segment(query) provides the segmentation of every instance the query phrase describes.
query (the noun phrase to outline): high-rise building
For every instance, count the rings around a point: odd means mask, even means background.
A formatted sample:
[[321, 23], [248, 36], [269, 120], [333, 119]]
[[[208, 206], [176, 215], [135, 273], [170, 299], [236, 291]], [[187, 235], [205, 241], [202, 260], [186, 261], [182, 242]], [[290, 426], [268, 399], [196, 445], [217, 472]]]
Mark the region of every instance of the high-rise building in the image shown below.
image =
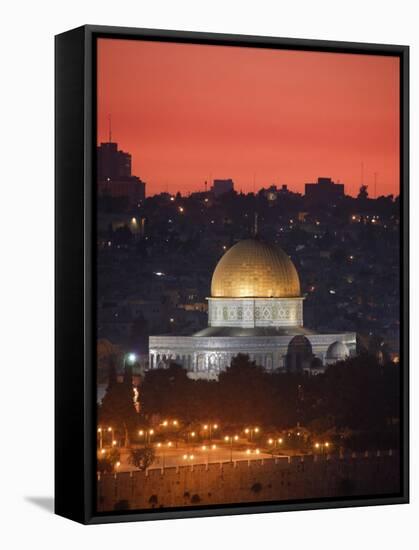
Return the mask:
[[319, 177], [316, 183], [309, 183], [305, 184], [305, 196], [308, 202], [317, 205], [332, 205], [344, 197], [344, 184], [334, 183], [330, 177]]
[[226, 193], [230, 192], [234, 190], [234, 183], [232, 179], [214, 179], [212, 189], [212, 191], [215, 197], [217, 197]]
[[132, 175], [131, 168], [131, 154], [118, 149], [118, 144], [115, 142], [106, 142], [97, 147], [97, 170], [98, 192], [100, 196], [125, 197], [129, 199], [130, 204], [137, 204], [145, 198], [145, 182], [139, 178]]
[[97, 173], [99, 181], [104, 181], [109, 178], [116, 181], [131, 176], [131, 155], [118, 149], [117, 143], [113, 142], [100, 143], [102, 144], [97, 148]]

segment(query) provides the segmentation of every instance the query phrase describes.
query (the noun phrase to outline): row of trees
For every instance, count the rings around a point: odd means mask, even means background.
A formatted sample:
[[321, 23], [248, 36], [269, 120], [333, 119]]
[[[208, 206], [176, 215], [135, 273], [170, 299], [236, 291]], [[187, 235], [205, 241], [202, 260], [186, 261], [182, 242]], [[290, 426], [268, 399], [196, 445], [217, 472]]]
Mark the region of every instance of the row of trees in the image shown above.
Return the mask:
[[400, 404], [400, 368], [390, 363], [381, 366], [374, 357], [363, 355], [347, 359], [328, 368], [325, 373], [317, 376], [287, 373], [268, 373], [244, 355], [238, 355], [232, 362], [230, 367], [220, 374], [218, 381], [190, 380], [183, 368], [175, 364], [166, 369], [158, 369], [147, 372], [139, 388], [140, 404], [140, 414], [136, 412], [133, 401], [132, 377], [129, 369], [125, 372], [124, 383], [117, 383], [111, 371], [109, 386], [99, 410], [99, 422], [115, 426], [124, 433], [127, 440], [140, 424], [147, 425], [155, 414], [163, 418], [178, 418], [185, 424], [204, 423], [209, 420], [218, 421], [224, 427], [247, 424], [256, 424], [277, 429], [285, 429], [301, 424], [318, 433], [333, 428], [340, 430], [348, 429], [359, 432], [380, 433], [396, 423], [399, 416]]

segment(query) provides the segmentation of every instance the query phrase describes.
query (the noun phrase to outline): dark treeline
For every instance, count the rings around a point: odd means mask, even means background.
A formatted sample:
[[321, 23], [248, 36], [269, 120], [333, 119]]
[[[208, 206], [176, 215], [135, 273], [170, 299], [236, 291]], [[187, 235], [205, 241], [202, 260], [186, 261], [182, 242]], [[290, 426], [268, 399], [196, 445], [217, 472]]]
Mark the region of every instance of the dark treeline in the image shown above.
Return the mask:
[[399, 368], [391, 364], [381, 365], [372, 357], [364, 355], [346, 360], [327, 369], [324, 375], [313, 376], [266, 372], [249, 360], [247, 356], [239, 355], [232, 362], [230, 368], [220, 374], [218, 381], [192, 380], [188, 378], [185, 370], [174, 363], [167, 369], [159, 369], [147, 372], [140, 389], [141, 411], [146, 420], [154, 414], [170, 417], [182, 418], [185, 422], [206, 421], [210, 419], [217, 419], [225, 424], [258, 423], [283, 429], [294, 426], [298, 423], [305, 425], [312, 423], [322, 425], [330, 424], [338, 429], [349, 428], [355, 430], [380, 430], [399, 417]]
[[181, 366], [172, 363], [168, 368], [148, 371], [139, 387], [140, 413], [135, 412], [132, 392], [128, 389], [130, 385], [130, 375], [125, 377], [123, 385], [112, 380], [99, 411], [99, 420], [112, 425], [127, 439], [129, 431], [135, 437], [135, 431], [139, 426], [150, 425], [155, 418], [176, 418], [185, 427], [210, 421], [219, 422], [224, 428], [247, 425], [261, 425], [266, 430], [285, 430], [299, 425], [305, 427], [314, 435], [330, 432], [351, 431], [351, 440], [354, 447], [367, 448], [372, 445], [398, 446], [398, 423], [400, 406], [399, 367], [391, 363], [381, 365], [373, 356], [363, 355], [348, 359], [327, 368], [324, 374], [313, 376], [289, 373], [268, 373], [244, 355], [238, 355], [232, 362], [231, 366], [219, 375], [218, 381], [191, 380]]

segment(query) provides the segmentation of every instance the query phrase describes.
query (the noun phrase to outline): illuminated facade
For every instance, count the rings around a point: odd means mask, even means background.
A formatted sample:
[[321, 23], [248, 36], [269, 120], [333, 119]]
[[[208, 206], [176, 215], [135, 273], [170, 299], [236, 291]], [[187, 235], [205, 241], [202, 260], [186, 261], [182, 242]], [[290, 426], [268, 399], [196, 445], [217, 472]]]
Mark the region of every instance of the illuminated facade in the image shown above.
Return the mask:
[[190, 336], [149, 336], [149, 368], [163, 368], [173, 361], [186, 368], [191, 378], [217, 378], [219, 372], [229, 366], [233, 357], [240, 353], [246, 354], [254, 361], [268, 370], [319, 372], [326, 366], [356, 353], [356, 333], [342, 333], [318, 334], [303, 327], [303, 301], [298, 274], [290, 258], [280, 249], [259, 239], [249, 239], [241, 241], [228, 250], [220, 260], [214, 271], [211, 284], [211, 295], [208, 299], [208, 328]]

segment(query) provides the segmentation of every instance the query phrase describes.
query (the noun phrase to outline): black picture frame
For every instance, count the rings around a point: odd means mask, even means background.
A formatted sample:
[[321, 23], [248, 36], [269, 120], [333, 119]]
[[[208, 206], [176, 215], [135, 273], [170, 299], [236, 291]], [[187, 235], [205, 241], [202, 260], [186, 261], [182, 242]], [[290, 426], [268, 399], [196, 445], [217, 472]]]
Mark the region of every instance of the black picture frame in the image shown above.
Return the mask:
[[[409, 47], [405, 46], [191, 32], [97, 26], [87, 25], [58, 35], [55, 39], [55, 159], [55, 320], [55, 511], [58, 515], [86, 524], [301, 510], [409, 503], [409, 193]], [[232, 46], [399, 56], [400, 60], [400, 138], [401, 272], [400, 304], [402, 405], [400, 415], [402, 438], [400, 467], [401, 491], [397, 494], [336, 499], [325, 499], [259, 504], [237, 504], [199, 508], [99, 513], [95, 512], [96, 402], [95, 356], [95, 325], [96, 319], [95, 286], [96, 269], [94, 252], [96, 219], [95, 204], [96, 90], [96, 41], [99, 37]]]

